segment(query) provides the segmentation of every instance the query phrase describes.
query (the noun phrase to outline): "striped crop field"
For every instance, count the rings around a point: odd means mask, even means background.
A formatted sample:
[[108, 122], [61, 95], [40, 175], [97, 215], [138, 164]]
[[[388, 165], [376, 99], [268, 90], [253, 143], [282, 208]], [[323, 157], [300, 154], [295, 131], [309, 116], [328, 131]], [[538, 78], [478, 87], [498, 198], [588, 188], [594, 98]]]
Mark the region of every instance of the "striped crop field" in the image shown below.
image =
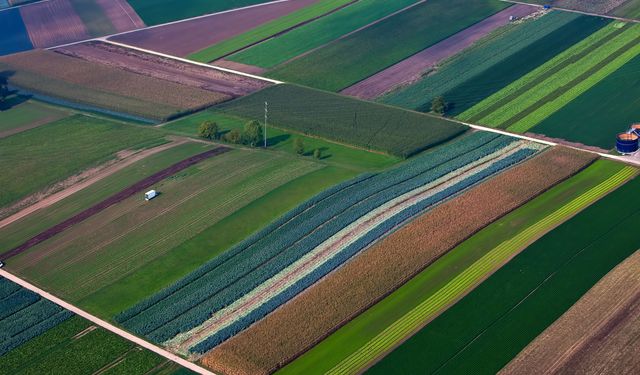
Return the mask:
[[335, 10], [350, 4], [354, 0], [323, 0], [307, 6], [301, 9], [261, 25], [241, 34], [227, 39], [191, 54], [186, 57], [192, 60], [203, 62], [210, 62], [260, 42], [273, 36], [284, 32], [301, 24], [322, 16]]
[[495, 31], [465, 50], [449, 59], [418, 81], [408, 86], [396, 90], [378, 99], [384, 103], [422, 111], [430, 111], [432, 99], [442, 95], [449, 105], [447, 114], [454, 115], [462, 113], [544, 64], [549, 60], [609, 24], [609, 20], [563, 12], [552, 12], [540, 17], [505, 26]]
[[[382, 355], [399, 344], [415, 331], [433, 319], [447, 307], [461, 298], [483, 280], [498, 269], [516, 255], [530, 243], [599, 199], [637, 174], [634, 168], [626, 167], [557, 209], [542, 219], [522, 229], [518, 234], [496, 246], [475, 262], [451, 279], [436, 292], [428, 296], [417, 306], [385, 329], [334, 367], [328, 373], [343, 374], [358, 373]], [[456, 248], [451, 253], [455, 254]]]
[[111, 285], [156, 259], [165, 256], [186, 241], [196, 236], [254, 200], [290, 181], [321, 168], [320, 164], [279, 154], [266, 154], [261, 151], [236, 150], [209, 159], [175, 174], [154, 185], [161, 195], [156, 201], [163, 204], [148, 204], [137, 195], [133, 196], [102, 211], [48, 240], [11, 259], [10, 268], [22, 276], [53, 289], [61, 295], [73, 301], [78, 301], [103, 288]]
[[203, 353], [234, 335], [290, 299], [356, 254], [370, 243], [418, 213], [512, 165], [520, 162], [538, 151], [538, 146], [495, 135], [473, 134], [459, 141], [417, 158], [401, 166], [376, 175], [367, 174], [326, 191], [300, 206], [266, 228], [197, 270], [186, 278], [118, 316], [117, 320], [136, 333], [165, 344], [181, 353], [193, 352]]
[[227, 57], [227, 60], [258, 66], [265, 68], [271, 68], [306, 52], [321, 46], [377, 20], [400, 10], [417, 2], [419, 0], [397, 0], [392, 2], [384, 0], [362, 0], [345, 8], [279, 36]]
[[497, 372], [568, 309], [602, 277], [639, 248], [640, 240], [628, 227], [640, 216], [640, 204], [628, 200], [629, 194], [639, 187], [640, 180], [636, 178], [629, 181], [530, 245], [462, 299], [420, 330], [370, 369], [371, 374], [385, 373], [392, 369], [396, 373], [414, 373], [418, 367], [423, 372], [464, 373], [471, 371], [487, 373]]
[[[636, 57], [640, 52], [637, 45], [640, 38], [640, 27], [633, 25], [620, 26], [612, 23], [510, 85], [501, 91], [491, 96], [458, 117], [467, 121], [476, 122], [517, 132], [527, 132], [602, 81]], [[565, 124], [557, 124], [558, 128]], [[553, 132], [547, 135], [554, 136]]]

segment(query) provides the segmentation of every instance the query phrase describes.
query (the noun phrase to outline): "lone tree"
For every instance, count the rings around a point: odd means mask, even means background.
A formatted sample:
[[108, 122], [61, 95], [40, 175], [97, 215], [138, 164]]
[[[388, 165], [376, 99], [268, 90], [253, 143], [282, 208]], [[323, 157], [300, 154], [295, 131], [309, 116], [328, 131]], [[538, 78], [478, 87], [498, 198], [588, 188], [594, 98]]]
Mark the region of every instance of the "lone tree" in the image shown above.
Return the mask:
[[316, 148], [314, 151], [313, 155], [315, 159], [321, 159], [322, 157], [322, 152], [320, 148]]
[[250, 146], [254, 147], [259, 144], [262, 139], [263, 135], [263, 131], [261, 126], [259, 122], [254, 120], [249, 122], [245, 124], [244, 129], [243, 137], [244, 143]]
[[300, 138], [295, 138], [294, 141], [293, 145], [294, 149], [294, 152], [299, 155], [303, 155], [305, 151], [304, 148], [304, 143], [302, 139]]
[[216, 139], [216, 140], [220, 138], [220, 134], [218, 125], [214, 122], [208, 120], [201, 123], [199, 127], [198, 134], [200, 137], [208, 139]]
[[446, 112], [448, 105], [445, 100], [443, 96], [438, 96], [433, 99], [432, 104], [432, 112], [433, 112], [439, 115], [444, 115]]
[[3, 76], [0, 76], [0, 104], [4, 102], [8, 96], [9, 92], [7, 78]]
[[242, 142], [243, 135], [242, 134], [239, 130], [235, 129], [232, 130], [225, 134], [224, 139], [228, 142], [234, 144], [238, 144]]

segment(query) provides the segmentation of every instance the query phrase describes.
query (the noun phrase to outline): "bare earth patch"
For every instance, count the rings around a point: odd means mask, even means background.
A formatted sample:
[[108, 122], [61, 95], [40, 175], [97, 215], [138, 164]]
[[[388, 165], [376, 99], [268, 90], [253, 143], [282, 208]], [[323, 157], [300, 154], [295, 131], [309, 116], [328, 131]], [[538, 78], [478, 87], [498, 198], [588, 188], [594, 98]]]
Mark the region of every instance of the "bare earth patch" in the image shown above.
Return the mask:
[[94, 0], [103, 10], [108, 19], [110, 20], [117, 32], [123, 32], [145, 27], [145, 24], [135, 11], [126, 0]]
[[19, 8], [20, 12], [34, 47], [44, 48], [85, 39], [89, 38], [89, 34], [84, 24], [81, 19], [75, 11], [72, 4], [69, 0], [52, 0]]

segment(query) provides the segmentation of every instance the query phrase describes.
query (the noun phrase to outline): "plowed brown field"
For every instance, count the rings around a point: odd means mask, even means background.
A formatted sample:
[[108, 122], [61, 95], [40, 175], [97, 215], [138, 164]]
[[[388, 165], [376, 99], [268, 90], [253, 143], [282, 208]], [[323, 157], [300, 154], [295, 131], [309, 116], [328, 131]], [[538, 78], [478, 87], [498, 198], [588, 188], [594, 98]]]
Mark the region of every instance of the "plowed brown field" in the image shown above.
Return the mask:
[[44, 48], [89, 38], [89, 34], [84, 24], [81, 19], [75, 11], [72, 4], [69, 0], [52, 0], [50, 1], [42, 2], [20, 8], [20, 12], [34, 47]]
[[291, 301], [238, 335], [222, 344], [205, 356], [201, 361], [208, 367], [227, 374], [259, 374], [268, 373], [286, 364], [307, 350], [364, 310], [386, 296], [449, 250], [482, 228], [561, 181], [576, 173], [594, 160], [593, 156], [563, 148], [554, 148], [527, 162], [511, 169], [449, 201], [433, 209], [365, 251], [344, 266], [328, 276]]

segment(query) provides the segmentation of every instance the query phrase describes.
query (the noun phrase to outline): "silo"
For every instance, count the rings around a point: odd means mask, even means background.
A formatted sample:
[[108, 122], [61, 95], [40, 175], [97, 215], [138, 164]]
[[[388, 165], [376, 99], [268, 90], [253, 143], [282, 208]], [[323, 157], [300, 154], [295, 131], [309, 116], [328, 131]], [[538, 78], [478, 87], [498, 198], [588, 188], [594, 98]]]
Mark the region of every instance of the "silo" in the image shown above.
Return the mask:
[[621, 133], [617, 135], [616, 147], [617, 151], [622, 154], [631, 154], [637, 152], [639, 147], [638, 141], [639, 137], [633, 133]]

